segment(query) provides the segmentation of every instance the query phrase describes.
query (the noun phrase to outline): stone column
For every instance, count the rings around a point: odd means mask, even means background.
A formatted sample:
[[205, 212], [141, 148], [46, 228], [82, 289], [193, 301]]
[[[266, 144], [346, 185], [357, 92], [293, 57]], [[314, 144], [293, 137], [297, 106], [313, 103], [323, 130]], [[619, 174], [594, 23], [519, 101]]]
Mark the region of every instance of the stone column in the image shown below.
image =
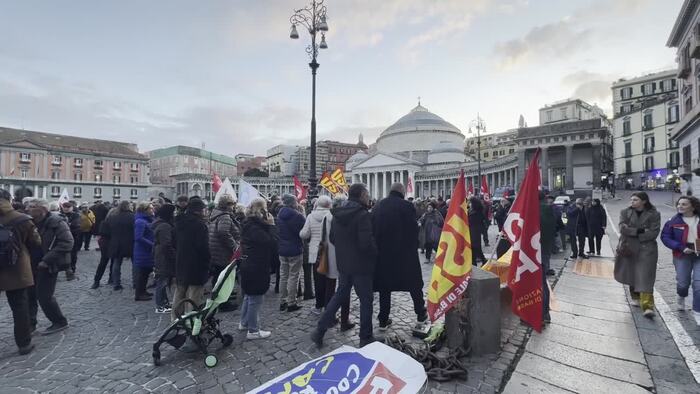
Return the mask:
[[36, 198], [38, 198], [39, 191], [38, 189], [38, 185], [34, 185], [33, 197]]
[[10, 184], [9, 190], [10, 194], [14, 197], [14, 185], [12, 184]]
[[42, 186], [42, 196], [41, 198], [46, 200], [47, 198], [47, 192], [48, 186]]
[[543, 147], [540, 162], [542, 181], [542, 186], [549, 187], [549, 172], [548, 147]]
[[573, 145], [567, 145], [565, 147], [566, 179], [565, 186], [566, 184], [566, 190], [574, 190], [574, 181], [573, 176], [574, 178], [573, 165]]
[[[522, 179], [524, 175], [526, 168], [527, 164], [526, 159], [526, 151], [523, 149], [517, 152], [518, 156], [518, 165], [517, 176], [518, 180]], [[515, 183], [517, 182], [514, 182], [514, 186], [517, 190], [518, 189], [517, 185]]]

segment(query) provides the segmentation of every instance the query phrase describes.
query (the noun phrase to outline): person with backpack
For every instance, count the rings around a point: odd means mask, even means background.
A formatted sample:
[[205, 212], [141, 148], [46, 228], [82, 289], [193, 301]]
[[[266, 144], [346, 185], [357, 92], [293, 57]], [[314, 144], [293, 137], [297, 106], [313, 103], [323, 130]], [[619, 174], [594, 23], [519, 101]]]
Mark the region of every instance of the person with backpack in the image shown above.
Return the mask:
[[4, 189], [0, 189], [0, 293], [4, 291], [11, 309], [14, 323], [14, 338], [20, 355], [29, 354], [34, 348], [31, 339], [32, 328], [30, 321], [30, 312], [28, 300], [28, 289], [34, 285], [29, 250], [40, 246], [41, 241], [34, 225], [30, 217], [14, 210], [11, 205], [12, 195]]
[[54, 295], [57, 280], [58, 272], [70, 270], [71, 258], [71, 253], [74, 241], [68, 225], [64, 219], [57, 215], [49, 215], [49, 203], [42, 199], [32, 199], [28, 205], [28, 213], [32, 218], [41, 238], [41, 245], [31, 250], [32, 262], [35, 278], [35, 285], [34, 290], [30, 292], [30, 322], [36, 328], [37, 302], [46, 316], [53, 323], [42, 334], [47, 335], [62, 331], [68, 327], [68, 322], [61, 310]]
[[[234, 216], [234, 211], [235, 203], [232, 196], [227, 194], [220, 197], [216, 207], [212, 209], [208, 226], [209, 240], [209, 247], [211, 258], [211, 263], [212, 287], [215, 284], [220, 273], [231, 263], [234, 253], [239, 246], [241, 237], [241, 231], [240, 224]], [[219, 309], [223, 312], [232, 311], [237, 309], [237, 305], [230, 299], [228, 301], [220, 305]]]

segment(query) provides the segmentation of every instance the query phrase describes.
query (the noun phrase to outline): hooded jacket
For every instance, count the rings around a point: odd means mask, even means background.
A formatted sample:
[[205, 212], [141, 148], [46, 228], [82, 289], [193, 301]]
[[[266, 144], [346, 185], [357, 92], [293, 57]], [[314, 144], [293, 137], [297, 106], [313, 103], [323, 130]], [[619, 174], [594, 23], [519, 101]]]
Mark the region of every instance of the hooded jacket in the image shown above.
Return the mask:
[[302, 255], [303, 251], [303, 245], [299, 234], [305, 223], [304, 216], [300, 213], [292, 208], [285, 206], [278, 213], [276, 222], [279, 233], [279, 255], [283, 257], [292, 257]]
[[344, 206], [336, 208], [331, 211], [333, 215], [333, 224], [330, 231], [330, 240], [335, 246], [338, 269], [341, 274], [358, 275], [372, 275], [375, 269], [377, 254], [377, 248], [373, 233], [371, 215], [363, 205], [354, 199], [350, 199]]
[[207, 225], [204, 219], [192, 213], [187, 212], [178, 216], [175, 223], [176, 241], [176, 280], [178, 285], [183, 286], [200, 286], [204, 285], [209, 277], [210, 257]]
[[134, 233], [134, 237], [133, 256], [132, 261], [134, 266], [145, 268], [153, 267], [154, 263], [153, 253], [154, 237], [153, 231], [151, 228], [151, 224], [153, 221], [153, 217], [143, 212], [139, 212], [135, 214]]
[[41, 222], [35, 223], [39, 234], [41, 238], [41, 249], [40, 253], [37, 257], [41, 256], [40, 260], [34, 261], [37, 265], [41, 260], [48, 266], [49, 272], [57, 272], [70, 266], [70, 254], [74, 244], [74, 240], [67, 223], [63, 217], [47, 213]]
[[37, 231], [33, 223], [29, 217], [12, 209], [10, 202], [6, 200], [0, 200], [0, 224], [5, 225], [14, 220], [18, 222], [14, 227], [15, 234], [18, 238], [20, 247], [16, 265], [0, 270], [0, 291], [8, 291], [21, 289], [29, 287], [34, 284], [29, 250], [33, 248], [39, 248], [41, 244], [41, 240]]

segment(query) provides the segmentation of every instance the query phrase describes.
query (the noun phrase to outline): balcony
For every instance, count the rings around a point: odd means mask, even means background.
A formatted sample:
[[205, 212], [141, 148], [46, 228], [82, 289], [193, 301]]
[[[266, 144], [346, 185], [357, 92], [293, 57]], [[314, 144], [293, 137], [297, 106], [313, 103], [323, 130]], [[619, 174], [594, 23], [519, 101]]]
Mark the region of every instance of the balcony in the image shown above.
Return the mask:
[[74, 162], [74, 167], [77, 168], [82, 168], [83, 166], [83, 165], [82, 161], [78, 162]]
[[642, 130], [644, 131], [651, 130], [655, 127], [651, 124], [645, 124], [642, 126]]
[[51, 165], [54, 166], [60, 166], [62, 165], [62, 161], [57, 161], [55, 160], [51, 162]]
[[102, 165], [104, 164], [99, 164], [95, 163], [94, 165], [94, 169], [98, 170], [102, 170], [104, 166]]
[[690, 40], [690, 58], [700, 59], [700, 25], [696, 25], [693, 30], [693, 34]]
[[25, 164], [31, 163], [31, 161], [30, 157], [23, 157], [21, 156], [19, 160], [20, 163]]

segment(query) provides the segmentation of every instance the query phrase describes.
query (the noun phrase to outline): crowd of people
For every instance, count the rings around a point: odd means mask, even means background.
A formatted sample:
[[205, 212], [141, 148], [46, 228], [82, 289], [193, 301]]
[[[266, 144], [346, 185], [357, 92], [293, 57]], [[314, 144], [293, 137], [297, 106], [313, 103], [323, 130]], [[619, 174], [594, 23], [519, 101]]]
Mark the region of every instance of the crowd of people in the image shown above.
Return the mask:
[[[68, 281], [74, 279], [79, 268], [78, 251], [89, 250], [92, 237], [96, 236], [100, 258], [91, 288], [100, 288], [106, 270], [112, 291], [122, 291], [122, 266], [126, 258], [131, 261], [134, 301], [155, 301], [155, 313], [169, 314], [173, 320], [192, 308], [185, 298], [201, 305], [219, 275], [231, 261], [237, 261], [240, 286], [230, 300], [221, 305], [220, 311], [241, 310], [238, 328], [251, 340], [271, 337], [271, 331], [261, 329], [260, 312], [264, 295], [278, 298], [281, 313], [294, 313], [303, 308], [300, 299], [316, 299], [312, 312], [319, 318], [311, 339], [321, 347], [326, 331], [337, 324], [342, 332], [356, 327], [350, 315], [350, 293], [353, 288], [359, 299], [360, 346], [374, 341], [373, 318], [374, 292], [379, 296], [378, 324], [380, 332], [391, 327], [391, 292], [407, 292], [411, 297], [418, 327], [428, 320], [424, 296], [420, 252], [428, 263], [433, 262], [450, 202], [441, 198], [421, 200], [406, 199], [404, 186], [396, 182], [386, 198], [373, 203], [364, 184], [352, 184], [346, 198], [318, 197], [308, 205], [291, 195], [257, 198], [245, 208], [236, 204], [232, 196], [224, 195], [210, 206], [198, 197], [179, 196], [174, 202], [161, 197], [135, 204], [126, 200], [113, 205], [99, 200], [92, 207], [69, 201], [59, 205], [35, 198], [13, 203], [10, 193], [0, 189], [0, 291], [5, 291], [13, 313], [16, 343], [22, 355], [32, 351], [31, 335], [37, 330], [37, 314], [39, 306], [51, 324], [41, 334], [49, 335], [68, 328], [68, 322], [54, 296], [58, 275], [63, 270]], [[654, 314], [653, 287], [658, 256], [656, 239], [661, 229], [659, 215], [644, 192], [633, 193], [630, 207], [620, 214], [621, 240], [616, 252], [615, 279], [627, 285], [646, 317]], [[554, 272], [549, 266], [550, 256], [565, 249], [568, 235], [573, 258], [588, 257], [582, 252], [588, 239], [590, 254], [600, 254], [607, 218], [599, 200], [577, 200], [570, 206], [555, 206], [553, 197], [540, 193], [540, 234], [543, 280]], [[664, 226], [661, 239], [673, 252], [678, 284], [678, 304], [684, 306], [692, 282], [694, 295], [693, 310], [700, 325], [700, 213], [700, 200], [685, 195], [678, 200], [678, 214]], [[513, 200], [503, 199], [493, 205], [482, 197], [470, 197], [468, 202], [473, 264], [486, 263], [481, 244], [489, 245], [488, 228], [494, 221], [501, 233]], [[548, 289], [544, 287], [543, 322], [549, 322]], [[498, 257], [511, 246], [498, 236]], [[275, 295], [268, 293], [275, 277]]]

